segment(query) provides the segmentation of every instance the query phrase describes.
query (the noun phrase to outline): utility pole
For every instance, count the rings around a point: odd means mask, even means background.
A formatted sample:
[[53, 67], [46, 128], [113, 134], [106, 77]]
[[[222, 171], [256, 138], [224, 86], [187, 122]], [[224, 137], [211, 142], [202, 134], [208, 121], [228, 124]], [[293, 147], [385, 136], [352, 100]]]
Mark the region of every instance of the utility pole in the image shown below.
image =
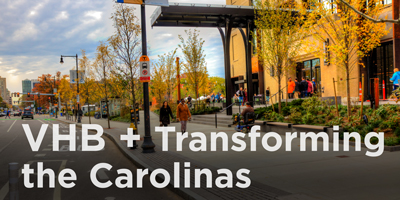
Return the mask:
[[[145, 125], [144, 123], [145, 133], [144, 140], [141, 147], [143, 149], [141, 153], [151, 153], [155, 152], [154, 147], [155, 149], [155, 145], [152, 141], [152, 138], [150, 130], [150, 126], [149, 105], [149, 95], [148, 82], [143, 82], [144, 107], [144, 111]], [[146, 23], [145, 6], [143, 3], [141, 6], [141, 17], [142, 37], [142, 56], [147, 56], [147, 48], [146, 27]]]
[[180, 82], [180, 70], [179, 61], [179, 57], [176, 57], [177, 74], [177, 88], [178, 86], [177, 90], [178, 88], [177, 92], [178, 90], [178, 96], [177, 94], [178, 99], [176, 100], [180, 101], [181, 97]]

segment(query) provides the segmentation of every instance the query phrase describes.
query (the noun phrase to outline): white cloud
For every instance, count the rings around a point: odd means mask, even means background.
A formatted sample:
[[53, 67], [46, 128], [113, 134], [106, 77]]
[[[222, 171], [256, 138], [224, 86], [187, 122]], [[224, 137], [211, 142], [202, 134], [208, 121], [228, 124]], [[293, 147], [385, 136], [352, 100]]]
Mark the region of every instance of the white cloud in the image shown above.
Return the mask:
[[16, 72], [18, 70], [15, 69], [11, 69], [13, 70], [8, 70], [7, 72], [8, 74], [12, 74]]
[[13, 40], [18, 41], [22, 41], [28, 39], [32, 39], [36, 38], [38, 31], [35, 24], [31, 23], [32, 22], [28, 22], [23, 25], [22, 25], [20, 29], [16, 30], [13, 34]]
[[90, 11], [86, 12], [84, 16], [87, 18], [84, 19], [84, 23], [92, 23], [98, 21], [102, 18], [102, 13], [104, 12], [98, 11]]
[[69, 12], [63, 11], [58, 15], [57, 16], [55, 19], [58, 20], [63, 20], [68, 19], [69, 16], [68, 13]]

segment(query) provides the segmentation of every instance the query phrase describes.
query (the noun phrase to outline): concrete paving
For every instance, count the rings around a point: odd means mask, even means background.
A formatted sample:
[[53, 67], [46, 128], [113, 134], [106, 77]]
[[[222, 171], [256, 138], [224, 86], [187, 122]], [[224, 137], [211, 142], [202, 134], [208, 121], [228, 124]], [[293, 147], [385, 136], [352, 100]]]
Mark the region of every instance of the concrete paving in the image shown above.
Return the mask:
[[[375, 158], [367, 157], [364, 153], [369, 149], [363, 148], [360, 152], [356, 152], [352, 146], [349, 152], [332, 152], [332, 145], [329, 152], [322, 151], [322, 142], [318, 142], [318, 152], [312, 152], [309, 141], [305, 152], [300, 151], [299, 139], [294, 139], [291, 145], [292, 151], [285, 151], [285, 143], [277, 152], [268, 152], [262, 148], [261, 139], [257, 140], [257, 151], [249, 151], [250, 138], [243, 138], [249, 148], [242, 152], [237, 152], [230, 150], [224, 153], [220, 143], [216, 152], [207, 151], [203, 152], [192, 152], [189, 148], [190, 137], [183, 142], [183, 151], [176, 151], [176, 135], [171, 133], [169, 137], [169, 151], [206, 165], [218, 168], [227, 168], [233, 171], [243, 167], [251, 170], [249, 177], [255, 182], [284, 191], [296, 196], [297, 199], [398, 199], [400, 194], [397, 184], [400, 176], [400, 152], [385, 152], [379, 157]], [[226, 132], [230, 137], [234, 132], [233, 128], [211, 126], [202, 124], [188, 123], [188, 133], [201, 131], [207, 135], [208, 145], [210, 140], [209, 132]], [[161, 133], [155, 132], [154, 127], [159, 124], [157, 115], [151, 112], [151, 130], [153, 141], [160, 148], [162, 144]], [[120, 129], [119, 134], [125, 133], [129, 123], [111, 122], [111, 131]], [[92, 122], [106, 127], [107, 120], [92, 120]], [[143, 120], [138, 127], [139, 134], [144, 135]], [[180, 123], [170, 124], [180, 131]], [[88, 117], [84, 117], [81, 123], [88, 123]], [[229, 138], [229, 150], [233, 143]], [[273, 140], [268, 144], [273, 145]], [[285, 136], [281, 137], [285, 142]]]

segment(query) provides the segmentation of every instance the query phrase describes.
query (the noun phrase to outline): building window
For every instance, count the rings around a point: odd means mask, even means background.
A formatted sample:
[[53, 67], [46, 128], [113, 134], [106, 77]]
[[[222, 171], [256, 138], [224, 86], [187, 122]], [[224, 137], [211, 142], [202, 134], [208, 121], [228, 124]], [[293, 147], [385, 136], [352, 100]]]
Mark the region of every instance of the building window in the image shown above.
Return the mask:
[[321, 76], [320, 59], [313, 59], [311, 60], [304, 61], [302, 62], [297, 64], [297, 76], [299, 81], [301, 81], [303, 77], [312, 81], [313, 77], [315, 79], [315, 83], [316, 91], [319, 92], [321, 91]]
[[383, 4], [385, 5], [392, 4], [392, 0], [383, 0], [382, 3]]

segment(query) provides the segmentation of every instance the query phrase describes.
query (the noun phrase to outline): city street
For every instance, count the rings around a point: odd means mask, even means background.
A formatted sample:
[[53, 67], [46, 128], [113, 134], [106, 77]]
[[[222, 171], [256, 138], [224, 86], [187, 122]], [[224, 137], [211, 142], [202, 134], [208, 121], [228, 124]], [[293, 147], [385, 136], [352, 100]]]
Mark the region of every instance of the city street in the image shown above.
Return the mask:
[[[43, 189], [37, 189], [37, 180], [36, 173], [30, 176], [30, 181], [36, 185], [33, 189], [28, 189], [23, 186], [23, 176], [19, 176], [19, 191], [20, 199], [42, 200], [49, 199], [100, 199], [111, 200], [139, 198], [140, 199], [179, 199], [181, 198], [167, 189], [160, 189], [154, 188], [150, 183], [147, 175], [143, 181], [143, 189], [136, 189], [136, 179], [134, 178], [134, 187], [131, 189], [119, 189], [114, 185], [107, 189], [102, 189], [96, 188], [90, 180], [90, 171], [94, 165], [103, 162], [111, 164], [114, 168], [110, 171], [98, 171], [97, 176], [98, 180], [104, 182], [108, 180], [114, 181], [117, 177], [117, 169], [125, 168], [136, 173], [136, 167], [127, 159], [121, 153], [114, 144], [108, 138], [104, 137], [105, 143], [105, 150], [97, 152], [81, 152], [81, 130], [77, 126], [77, 141], [76, 145], [78, 152], [68, 152], [68, 143], [64, 142], [60, 142], [60, 152], [52, 152], [52, 123], [60, 124], [60, 133], [68, 134], [68, 125], [52, 119], [48, 119], [48, 115], [40, 116], [36, 115], [34, 120], [28, 119], [21, 120], [19, 116], [9, 119], [0, 118], [0, 200], [4, 199], [8, 199], [8, 163], [15, 162], [19, 163], [19, 167], [22, 168], [24, 164], [29, 164], [36, 171], [37, 162], [43, 162], [44, 169], [51, 168], [56, 174], [61, 170], [65, 168], [73, 169], [76, 173], [77, 179], [75, 187], [71, 189], [67, 189], [61, 188], [56, 182], [56, 186], [53, 190], [48, 188], [49, 181], [47, 176], [44, 177], [44, 182]], [[32, 151], [23, 130], [22, 124], [29, 124], [35, 140], [42, 124], [49, 124], [49, 127], [38, 152]], [[135, 173], [132, 177], [136, 177]]]

